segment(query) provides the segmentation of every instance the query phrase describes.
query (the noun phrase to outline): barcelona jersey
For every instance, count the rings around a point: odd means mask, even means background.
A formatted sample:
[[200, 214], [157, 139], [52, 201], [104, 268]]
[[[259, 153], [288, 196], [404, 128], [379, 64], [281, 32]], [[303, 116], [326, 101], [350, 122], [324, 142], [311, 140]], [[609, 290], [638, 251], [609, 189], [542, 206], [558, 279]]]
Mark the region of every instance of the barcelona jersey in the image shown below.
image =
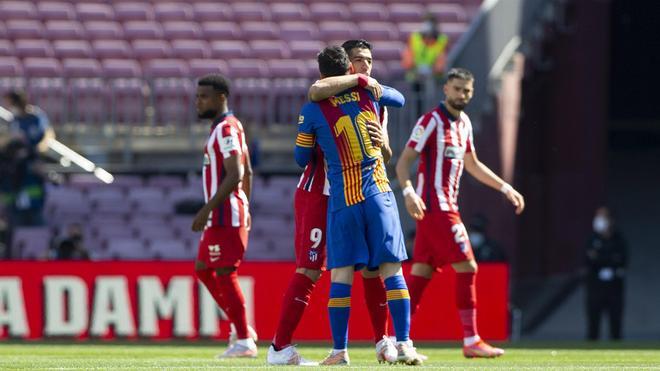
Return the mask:
[[318, 144], [324, 153], [327, 164], [327, 174], [330, 185], [330, 211], [356, 204], [376, 194], [392, 191], [386, 173], [380, 147], [372, 144], [367, 128], [368, 121], [380, 124], [380, 104], [389, 106], [400, 107], [404, 104], [404, 97], [394, 89], [384, 89], [380, 101], [376, 102], [367, 90], [360, 88], [353, 88], [317, 103], [308, 103], [303, 106], [299, 119], [295, 153], [298, 164], [304, 167], [311, 157], [314, 145]]

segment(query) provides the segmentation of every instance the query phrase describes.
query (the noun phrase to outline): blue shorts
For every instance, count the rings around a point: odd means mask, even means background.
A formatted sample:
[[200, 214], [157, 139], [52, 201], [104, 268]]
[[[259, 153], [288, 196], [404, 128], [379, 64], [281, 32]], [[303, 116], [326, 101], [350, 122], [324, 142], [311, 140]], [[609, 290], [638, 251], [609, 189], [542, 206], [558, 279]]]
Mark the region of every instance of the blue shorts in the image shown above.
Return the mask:
[[382, 263], [391, 262], [400, 262], [408, 258], [406, 250], [396, 202], [392, 192], [376, 194], [357, 204], [339, 209], [328, 213], [327, 244], [327, 265], [328, 269], [350, 266], [360, 269], [365, 266], [371, 269], [379, 267]]

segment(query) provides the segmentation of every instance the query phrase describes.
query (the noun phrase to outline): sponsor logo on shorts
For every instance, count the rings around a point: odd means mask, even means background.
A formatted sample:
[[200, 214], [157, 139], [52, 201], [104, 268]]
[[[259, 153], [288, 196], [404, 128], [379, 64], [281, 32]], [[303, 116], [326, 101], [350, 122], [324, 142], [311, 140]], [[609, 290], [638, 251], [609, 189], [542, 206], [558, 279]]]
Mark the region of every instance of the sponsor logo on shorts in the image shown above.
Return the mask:
[[221, 250], [219, 245], [210, 245], [208, 246], [209, 254], [209, 259], [212, 263], [213, 262], [220, 260]]

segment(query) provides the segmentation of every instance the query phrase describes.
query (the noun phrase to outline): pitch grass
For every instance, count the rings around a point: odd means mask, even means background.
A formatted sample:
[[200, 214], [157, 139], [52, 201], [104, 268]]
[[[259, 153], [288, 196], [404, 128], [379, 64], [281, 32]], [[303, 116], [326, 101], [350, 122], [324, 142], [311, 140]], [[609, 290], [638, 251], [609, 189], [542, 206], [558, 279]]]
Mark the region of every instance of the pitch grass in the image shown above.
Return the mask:
[[[160, 343], [127, 342], [117, 343], [16, 343], [0, 343], [0, 370], [32, 369], [89, 370], [108, 370], [112, 369], [139, 370], [262, 369], [289, 370], [295, 367], [268, 367], [265, 360], [267, 344], [261, 344], [259, 358], [252, 360], [218, 360], [213, 357], [223, 350], [223, 345], [207, 342], [193, 344], [164, 342]], [[510, 370], [643, 370], [660, 369], [660, 343], [654, 342], [628, 343], [600, 343], [566, 342], [544, 343], [535, 342], [504, 345], [507, 353], [499, 359], [464, 359], [457, 344], [417, 344], [420, 351], [429, 356], [429, 360], [420, 368], [438, 370], [472, 370], [487, 369]], [[355, 345], [350, 347], [351, 366], [340, 369], [368, 370], [402, 368], [409, 366], [378, 365], [375, 360], [373, 346]], [[305, 358], [320, 360], [327, 354], [328, 345], [303, 345], [298, 347]]]

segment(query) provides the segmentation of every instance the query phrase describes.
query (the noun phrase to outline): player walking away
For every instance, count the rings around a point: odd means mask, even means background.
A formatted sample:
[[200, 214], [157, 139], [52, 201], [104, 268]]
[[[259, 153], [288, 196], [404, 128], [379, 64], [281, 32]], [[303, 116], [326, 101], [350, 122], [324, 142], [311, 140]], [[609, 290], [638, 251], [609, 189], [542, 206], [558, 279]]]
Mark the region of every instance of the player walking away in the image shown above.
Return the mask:
[[[314, 145], [314, 154], [302, 174], [294, 197], [296, 230], [295, 243], [297, 269], [284, 296], [279, 324], [273, 342], [268, 352], [268, 364], [313, 364], [300, 356], [292, 342], [292, 336], [301, 319], [314, 287], [325, 267], [326, 246], [325, 242], [327, 209], [329, 191], [323, 154], [319, 147]], [[376, 97], [380, 97], [383, 89], [376, 80], [370, 78], [372, 64], [371, 45], [363, 40], [349, 40], [342, 45], [352, 63], [355, 72], [365, 75], [361, 77], [356, 74], [330, 77], [317, 81], [310, 89], [310, 98], [314, 101], [320, 101], [350, 88], [357, 87], [359, 78], [367, 78], [367, 89]], [[362, 270], [366, 304], [370, 315], [376, 341], [376, 354], [378, 362], [395, 361], [398, 355], [395, 344], [388, 336], [388, 325], [387, 299], [384, 285], [377, 271]], [[382, 126], [375, 122], [368, 122], [369, 131], [373, 143], [381, 148], [386, 163], [392, 157], [386, 132], [387, 118], [384, 105], [381, 109], [381, 120]]]
[[228, 108], [227, 101], [230, 92], [229, 81], [221, 75], [214, 74], [205, 76], [198, 81], [196, 97], [196, 107], [199, 118], [212, 120], [211, 132], [204, 150], [203, 177], [203, 187], [206, 204], [199, 210], [192, 223], [192, 230], [198, 232], [202, 231], [195, 267], [196, 274], [210, 292], [218, 305], [225, 312], [236, 329], [237, 342], [231, 344], [218, 358], [257, 357], [257, 349], [254, 339], [257, 335], [248, 327], [244, 298], [238, 282], [237, 270], [247, 247], [250, 218], [248, 207], [248, 198], [250, 194], [252, 173], [247, 146], [242, 125]]
[[[388, 306], [392, 315], [397, 341], [398, 361], [408, 364], [422, 364], [409, 338], [410, 310], [409, 294], [401, 269], [401, 261], [407, 258], [396, 205], [385, 171], [381, 149], [372, 143], [367, 127], [369, 121], [379, 122], [380, 104], [363, 88], [367, 83], [367, 76], [360, 76], [358, 88], [350, 89], [318, 103], [309, 103], [303, 106], [300, 117], [295, 152], [296, 161], [301, 166], [306, 166], [314, 154], [314, 145], [318, 144], [323, 152], [328, 168], [327, 173], [331, 191], [328, 203], [327, 265], [331, 272], [330, 298], [328, 302], [329, 314], [334, 346], [329, 356], [323, 361], [322, 365], [345, 365], [350, 363], [347, 349], [348, 325], [351, 303], [351, 289], [354, 270], [366, 267], [371, 269], [378, 268], [385, 284]], [[349, 74], [350, 62], [344, 49], [338, 46], [326, 47], [318, 56], [319, 68], [322, 78]], [[379, 103], [396, 106], [403, 106], [403, 97], [385, 89]]]
[[[410, 138], [396, 166], [397, 177], [402, 187], [407, 211], [417, 222], [417, 233], [414, 246], [412, 271], [409, 282], [412, 314], [417, 310], [423, 291], [432, 277], [433, 271], [449, 263], [456, 272], [456, 300], [464, 333], [464, 343], [463, 352], [466, 357], [497, 357], [505, 352], [489, 345], [479, 337], [476, 324], [476, 299], [475, 280], [477, 267], [466, 230], [461, 220], [457, 202], [460, 178], [464, 168], [480, 182], [504, 193], [514, 206], [516, 214], [520, 214], [525, 206], [523, 196], [477, 159], [470, 120], [463, 111], [473, 95], [473, 75], [465, 69], [455, 68], [448, 72], [448, 80], [444, 86], [445, 100], [439, 106], [422, 116], [414, 127]], [[410, 179], [410, 167], [421, 153], [415, 190]]]

